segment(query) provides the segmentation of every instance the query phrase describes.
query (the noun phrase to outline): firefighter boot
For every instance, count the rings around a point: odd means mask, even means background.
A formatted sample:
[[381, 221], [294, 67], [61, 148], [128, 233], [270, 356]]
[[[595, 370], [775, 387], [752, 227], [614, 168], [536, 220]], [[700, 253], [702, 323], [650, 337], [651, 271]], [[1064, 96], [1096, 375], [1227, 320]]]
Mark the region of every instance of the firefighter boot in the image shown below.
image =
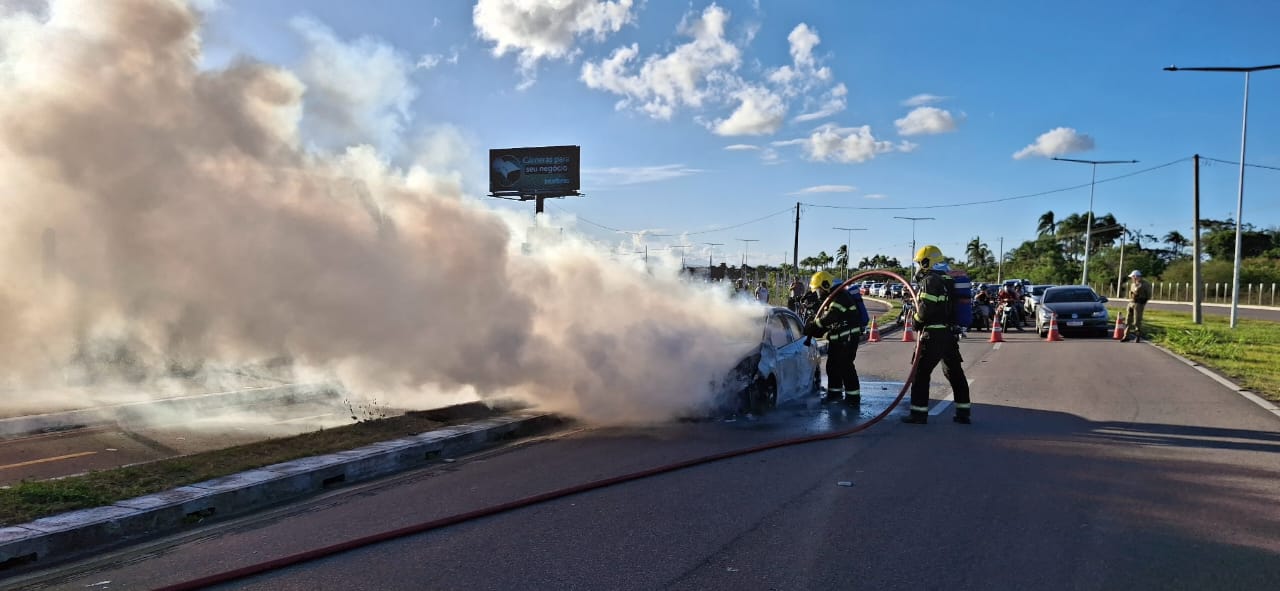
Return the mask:
[[919, 425], [927, 424], [927, 413], [924, 412], [912, 411], [909, 415], [901, 418], [901, 422], [909, 424], [921, 424]]
[[957, 423], [964, 424], [971, 424], [971, 418], [968, 409], [959, 409], [953, 417], [953, 421]]
[[833, 403], [838, 402], [842, 400], [844, 394], [844, 390], [839, 390], [831, 389], [833, 390], [828, 390], [822, 401], [824, 403]]
[[845, 392], [844, 403], [850, 406], [856, 407], [860, 406], [861, 401], [860, 394], [860, 390], [849, 390]]

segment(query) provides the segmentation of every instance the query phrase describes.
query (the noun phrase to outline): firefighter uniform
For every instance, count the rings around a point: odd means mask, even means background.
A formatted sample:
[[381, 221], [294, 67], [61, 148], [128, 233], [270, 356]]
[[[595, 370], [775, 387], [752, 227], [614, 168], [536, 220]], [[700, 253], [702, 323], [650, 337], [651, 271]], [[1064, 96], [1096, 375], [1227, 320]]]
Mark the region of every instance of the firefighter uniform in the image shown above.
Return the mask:
[[[869, 318], [865, 305], [860, 294], [844, 288], [836, 287], [836, 293], [828, 307], [820, 310], [805, 328], [805, 334], [816, 337], [825, 337], [829, 342], [826, 368], [828, 377], [828, 384], [826, 400], [830, 402], [842, 401], [852, 404], [860, 404], [860, 383], [855, 364], [857, 348]], [[815, 275], [819, 296], [825, 298], [832, 286], [829, 279]]]
[[[933, 369], [941, 362], [944, 367], [943, 372], [952, 388], [956, 410], [953, 420], [965, 424], [970, 423], [971, 409], [969, 386], [963, 368], [963, 362], [958, 345], [959, 320], [958, 307], [969, 300], [966, 276], [961, 283], [949, 274], [949, 267], [937, 246], [928, 245], [920, 249], [915, 258], [922, 270], [919, 277], [919, 305], [914, 315], [914, 320], [920, 334], [919, 357], [913, 380], [909, 415], [901, 420], [906, 423], [927, 424], [930, 380]], [[958, 289], [958, 283], [967, 287]]]

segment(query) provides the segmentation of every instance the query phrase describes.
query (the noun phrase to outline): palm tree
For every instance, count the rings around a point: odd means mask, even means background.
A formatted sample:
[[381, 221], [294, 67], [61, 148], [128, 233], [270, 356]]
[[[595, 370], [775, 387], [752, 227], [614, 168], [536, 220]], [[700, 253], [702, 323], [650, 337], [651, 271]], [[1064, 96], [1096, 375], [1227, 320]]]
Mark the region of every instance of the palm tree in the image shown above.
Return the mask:
[[967, 266], [971, 269], [975, 269], [990, 264], [994, 257], [988, 246], [980, 241], [980, 237], [976, 237], [967, 244], [966, 248]]
[[1163, 238], [1163, 242], [1170, 245], [1170, 251], [1175, 255], [1180, 254], [1183, 248], [1190, 245], [1191, 241], [1179, 233], [1178, 231], [1174, 230], [1166, 234]]
[[834, 261], [834, 257], [828, 254], [824, 251], [820, 251], [820, 252], [817, 256], [818, 261], [824, 270], [828, 269], [830, 264]]
[[1039, 236], [1052, 235], [1056, 233], [1058, 225], [1055, 221], [1055, 215], [1053, 211], [1048, 211], [1041, 215], [1038, 221], [1037, 228], [1037, 233]]
[[847, 269], [849, 261], [848, 250], [846, 245], [842, 245], [838, 248], [835, 260], [836, 267], [842, 270]]

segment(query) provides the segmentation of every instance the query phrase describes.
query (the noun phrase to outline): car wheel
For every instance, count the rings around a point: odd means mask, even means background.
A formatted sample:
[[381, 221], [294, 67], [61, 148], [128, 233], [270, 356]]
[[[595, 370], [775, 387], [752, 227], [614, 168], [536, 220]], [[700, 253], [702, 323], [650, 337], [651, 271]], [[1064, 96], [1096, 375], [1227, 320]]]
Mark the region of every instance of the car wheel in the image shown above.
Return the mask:
[[757, 414], [762, 414], [775, 408], [777, 404], [777, 383], [773, 376], [763, 379], [758, 379], [749, 387], [747, 397], [748, 411]]

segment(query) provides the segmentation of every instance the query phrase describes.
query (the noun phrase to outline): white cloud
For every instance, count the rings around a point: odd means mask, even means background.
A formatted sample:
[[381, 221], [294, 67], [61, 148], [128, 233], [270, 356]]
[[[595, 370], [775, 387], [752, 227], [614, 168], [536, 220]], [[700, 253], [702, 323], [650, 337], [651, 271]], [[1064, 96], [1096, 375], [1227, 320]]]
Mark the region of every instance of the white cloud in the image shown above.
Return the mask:
[[432, 69], [443, 63], [447, 63], [451, 65], [457, 65], [460, 56], [458, 48], [452, 48], [449, 55], [441, 54], [423, 54], [415, 65], [415, 69], [428, 70]]
[[586, 169], [582, 171], [583, 175], [593, 177], [603, 185], [629, 185], [669, 180], [703, 172], [702, 170], [688, 167], [682, 164], [669, 164], [665, 165], [633, 167], [614, 167], [599, 169]]
[[856, 191], [856, 187], [849, 185], [835, 185], [830, 184], [826, 185], [820, 185], [804, 188], [788, 194], [791, 195], [814, 194], [819, 193], [847, 193]]
[[901, 102], [903, 106], [912, 107], [919, 107], [937, 103], [942, 101], [949, 97], [940, 96], [926, 93], [918, 94]]
[[785, 95], [794, 96], [811, 90], [816, 86], [831, 80], [831, 70], [826, 67], [820, 67], [812, 51], [821, 41], [817, 33], [806, 24], [802, 23], [794, 28], [788, 36], [792, 64], [769, 71], [766, 77], [772, 83], [778, 86]]
[[312, 19], [295, 17], [290, 25], [303, 39], [307, 49], [298, 73], [306, 88], [304, 95], [304, 126], [308, 140], [319, 146], [330, 149], [365, 143], [387, 148], [395, 146], [410, 117], [409, 106], [418, 94], [409, 77], [412, 66], [408, 57], [381, 41], [366, 36], [347, 43], [338, 39], [330, 28]]
[[778, 151], [772, 148], [765, 148], [761, 154], [761, 162], [767, 165], [772, 165], [779, 164], [783, 162]]
[[878, 140], [874, 137], [869, 126], [865, 125], [859, 127], [843, 128], [828, 124], [816, 129], [809, 137], [771, 142], [775, 146], [800, 146], [809, 160], [823, 162], [861, 163], [873, 158], [879, 154], [896, 151], [911, 151], [916, 145], [906, 142], [896, 145], [891, 141]]
[[714, 133], [723, 136], [756, 135], [770, 134], [778, 130], [784, 122], [787, 108], [781, 97], [769, 90], [761, 87], [749, 86], [736, 92], [735, 97], [740, 102], [737, 108], [728, 118], [715, 122], [713, 129]]
[[846, 107], [847, 88], [842, 82], [831, 89], [826, 94], [826, 100], [817, 110], [803, 113], [795, 117], [792, 121], [799, 122], [806, 122], [825, 118], [843, 111]]
[[887, 196], [883, 194], [868, 194], [863, 196], [865, 197], [863, 198], [877, 200], [885, 199]]
[[726, 39], [725, 35], [729, 12], [712, 3], [695, 20], [682, 22], [680, 32], [692, 38], [690, 42], [678, 46], [666, 55], [651, 55], [640, 60], [638, 44], [617, 48], [608, 57], [597, 62], [584, 62], [580, 78], [589, 88], [608, 91], [623, 97], [617, 107], [624, 108], [636, 104], [641, 111], [656, 119], [670, 119], [681, 106], [700, 107], [711, 98], [724, 94], [726, 86], [732, 86], [738, 79], [732, 73], [741, 62], [741, 50]]
[[525, 87], [533, 83], [537, 64], [542, 59], [571, 59], [577, 54], [576, 43], [579, 37], [589, 36], [599, 41], [618, 31], [633, 19], [633, 0], [478, 0], [473, 9], [473, 21], [478, 37], [494, 43], [493, 54], [500, 57], [510, 52], [517, 54], [521, 71], [525, 78], [520, 86]]
[[957, 123], [950, 112], [936, 107], [919, 107], [912, 110], [906, 117], [896, 120], [895, 124], [900, 135], [907, 136], [926, 134], [937, 134], [955, 131], [957, 127]]
[[1078, 133], [1074, 128], [1058, 127], [1039, 136], [1036, 141], [1020, 150], [1013, 155], [1013, 159], [1021, 159], [1033, 156], [1049, 158], [1060, 156], [1072, 153], [1092, 150], [1095, 144], [1093, 138], [1087, 135]]
[[723, 149], [730, 151], [757, 151], [762, 149], [761, 147], [756, 145], [750, 144], [733, 144], [728, 146]]

